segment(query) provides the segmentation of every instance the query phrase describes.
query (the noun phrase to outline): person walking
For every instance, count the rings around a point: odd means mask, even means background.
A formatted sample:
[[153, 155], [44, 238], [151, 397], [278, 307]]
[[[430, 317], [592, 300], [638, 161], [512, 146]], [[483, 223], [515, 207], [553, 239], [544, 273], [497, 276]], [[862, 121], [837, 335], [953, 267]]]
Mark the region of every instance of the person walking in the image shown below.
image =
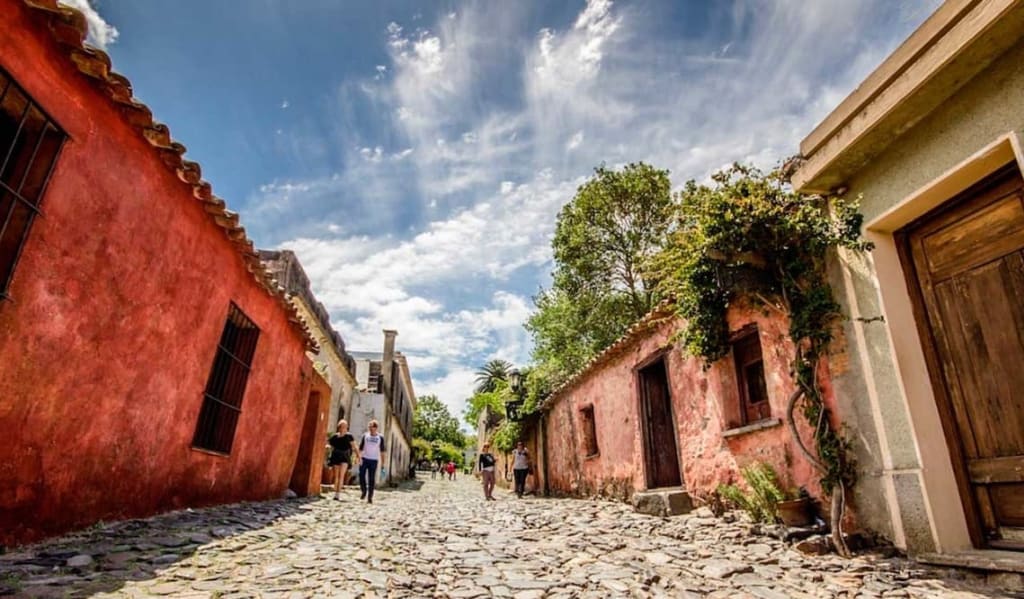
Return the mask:
[[329, 442], [331, 449], [328, 465], [334, 470], [335, 478], [335, 489], [334, 500], [340, 500], [340, 492], [346, 483], [353, 453], [359, 461], [359, 451], [352, 436], [348, 431], [348, 422], [343, 419], [338, 422], [336, 433], [330, 437]]
[[525, 493], [525, 482], [530, 470], [530, 459], [529, 452], [526, 450], [523, 442], [519, 441], [513, 451], [513, 472], [515, 484], [515, 493], [520, 499]]
[[364, 433], [359, 444], [359, 449], [362, 453], [359, 471], [359, 480], [361, 492], [361, 499], [366, 499], [368, 503], [372, 504], [376, 480], [378, 464], [387, 450], [382, 436], [378, 434], [378, 421], [374, 419], [369, 422], [368, 431]]
[[448, 475], [448, 480], [455, 480], [455, 471], [456, 469], [454, 461], [449, 461], [446, 466], [446, 471]]
[[490, 451], [490, 443], [485, 443], [479, 456], [478, 463], [478, 469], [481, 475], [485, 500], [496, 500], [493, 496], [493, 490], [495, 486], [495, 471], [496, 459]]

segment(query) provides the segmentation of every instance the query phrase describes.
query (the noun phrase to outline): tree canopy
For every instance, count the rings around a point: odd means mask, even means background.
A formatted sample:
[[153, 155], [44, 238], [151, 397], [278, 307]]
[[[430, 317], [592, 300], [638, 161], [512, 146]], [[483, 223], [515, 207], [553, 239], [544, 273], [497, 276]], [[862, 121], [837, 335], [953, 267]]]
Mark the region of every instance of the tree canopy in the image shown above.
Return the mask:
[[413, 436], [431, 442], [439, 441], [451, 444], [458, 447], [463, 447], [464, 437], [460, 429], [458, 419], [451, 415], [447, 407], [434, 395], [426, 395], [418, 398], [414, 414]]
[[463, 419], [471, 428], [476, 429], [481, 414], [485, 408], [489, 408], [493, 414], [500, 415], [504, 415], [504, 403], [509, 397], [510, 391], [507, 381], [501, 380], [496, 383], [494, 390], [487, 392], [478, 392], [468, 399], [463, 414]]
[[474, 391], [477, 393], [493, 392], [497, 387], [499, 381], [507, 381], [509, 374], [513, 368], [512, 364], [504, 360], [499, 359], [495, 359], [488, 362], [476, 372], [476, 387]]
[[540, 292], [534, 299], [537, 310], [525, 324], [534, 339], [533, 363], [548, 386], [556, 385], [581, 367], [587, 360], [617, 339], [630, 325], [651, 310], [659, 299], [656, 283], [646, 269], [648, 261], [662, 248], [672, 226], [674, 209], [668, 172], [642, 163], [634, 163], [617, 170], [600, 166], [559, 214], [552, 243], [555, 265], [553, 287]]

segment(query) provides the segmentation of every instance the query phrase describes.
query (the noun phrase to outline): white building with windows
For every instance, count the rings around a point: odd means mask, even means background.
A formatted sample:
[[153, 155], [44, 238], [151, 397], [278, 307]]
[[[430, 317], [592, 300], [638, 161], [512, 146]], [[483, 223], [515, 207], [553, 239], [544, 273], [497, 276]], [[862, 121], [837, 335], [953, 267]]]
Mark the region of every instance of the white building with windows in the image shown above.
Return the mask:
[[348, 353], [354, 359], [356, 386], [351, 402], [350, 419], [350, 429], [357, 439], [366, 431], [370, 420], [376, 419], [380, 425], [380, 433], [384, 435], [387, 452], [386, 461], [378, 475], [381, 482], [395, 482], [407, 478], [412, 457], [412, 427], [415, 398], [411, 377], [405, 357], [394, 349], [397, 332], [386, 329], [383, 352], [352, 351]]

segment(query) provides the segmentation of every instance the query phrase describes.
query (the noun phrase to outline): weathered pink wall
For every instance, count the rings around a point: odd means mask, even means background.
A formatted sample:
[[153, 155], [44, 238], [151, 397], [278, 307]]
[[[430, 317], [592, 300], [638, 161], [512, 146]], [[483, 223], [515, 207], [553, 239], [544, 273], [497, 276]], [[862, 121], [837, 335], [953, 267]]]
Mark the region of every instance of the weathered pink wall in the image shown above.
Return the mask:
[[[787, 336], [787, 322], [777, 315], [765, 314], [764, 310], [740, 306], [731, 309], [728, 318], [731, 331], [756, 323], [760, 336], [772, 419], [780, 419], [781, 425], [728, 438], [723, 436], [738, 404], [738, 391], [732, 357], [723, 358], [704, 371], [700, 361], [686, 356], [676, 345], [666, 354], [669, 384], [676, 424], [680, 468], [687, 491], [699, 497], [712, 493], [720, 483], [739, 482], [739, 468], [755, 460], [772, 464], [787, 487], [805, 486], [816, 498], [821, 496], [816, 474], [799, 452], [784, 421], [788, 398], [794, 388], [788, 372], [795, 351]], [[646, 488], [641, 431], [638, 421], [639, 400], [635, 368], [666, 347], [681, 323], [675, 317], [647, 333], [641, 334], [607, 362], [600, 364], [559, 395], [548, 414], [548, 478], [552, 492], [607, 495], [624, 499]], [[581, 409], [592, 403], [600, 455], [588, 459], [585, 454]], [[835, 413], [835, 401], [826, 371], [821, 374], [827, 404]], [[804, 439], [809, 439], [809, 427], [804, 426]]]
[[[310, 366], [304, 355], [304, 340], [277, 303], [245, 270], [240, 255], [183, 184], [56, 45], [43, 22], [19, 0], [0, 0], [0, 64], [65, 129], [69, 137], [42, 202], [44, 217], [36, 219], [15, 272], [9, 302], [0, 302], [0, 449], [0, 545], [28, 541], [104, 519], [132, 517], [180, 507], [276, 496], [286, 488], [296, 456], [308, 393]], [[190, 448], [208, 375], [231, 300], [261, 329], [231, 456], [214, 455]]]

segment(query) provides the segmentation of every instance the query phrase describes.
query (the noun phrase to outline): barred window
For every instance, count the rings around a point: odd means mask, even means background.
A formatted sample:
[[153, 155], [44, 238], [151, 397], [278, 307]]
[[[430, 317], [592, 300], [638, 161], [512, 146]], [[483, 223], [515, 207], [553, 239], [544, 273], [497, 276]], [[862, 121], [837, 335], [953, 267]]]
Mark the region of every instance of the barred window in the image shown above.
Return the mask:
[[232, 302], [220, 340], [211, 373], [206, 388], [193, 443], [194, 447], [226, 454], [230, 453], [254, 353], [260, 331], [255, 324]]
[[0, 300], [9, 299], [8, 292], [16, 265], [34, 218], [40, 214], [40, 202], [57, 157], [66, 136], [7, 73], [0, 68]]

